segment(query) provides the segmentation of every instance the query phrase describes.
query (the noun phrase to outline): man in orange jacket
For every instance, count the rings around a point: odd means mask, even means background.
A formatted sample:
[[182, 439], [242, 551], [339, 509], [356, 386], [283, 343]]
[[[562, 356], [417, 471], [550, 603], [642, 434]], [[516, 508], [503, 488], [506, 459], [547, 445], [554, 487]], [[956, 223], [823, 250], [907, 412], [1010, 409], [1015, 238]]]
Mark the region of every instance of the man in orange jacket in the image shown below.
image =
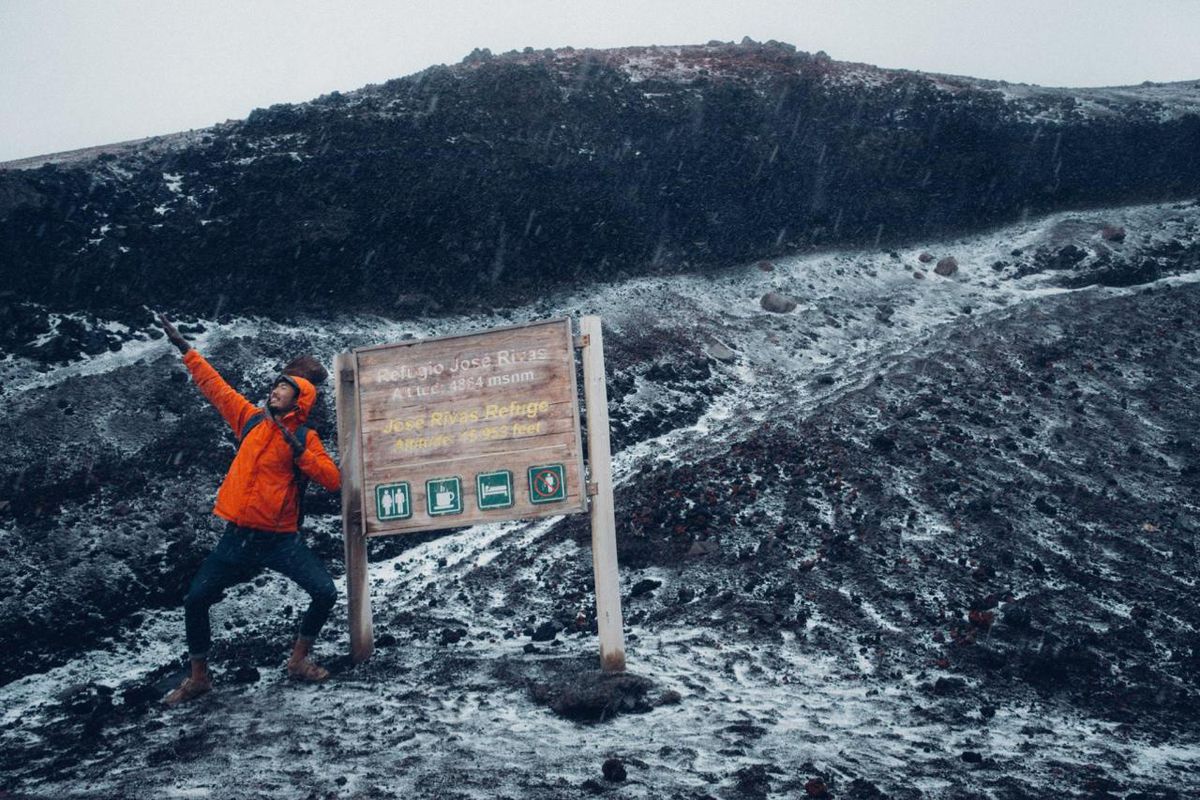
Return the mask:
[[[186, 633], [191, 662], [191, 674], [162, 701], [173, 706], [207, 692], [213, 684], [206, 664], [211, 638], [209, 608], [221, 598], [224, 589], [254, 577], [263, 567], [277, 571], [298, 583], [312, 597], [286, 668], [290, 677], [308, 682], [327, 679], [329, 672], [310, 660], [311, 647], [338, 596], [328, 570], [303, 542], [297, 530], [301, 488], [298, 471], [333, 492], [340, 487], [340, 473], [314, 430], [303, 426], [316, 400], [317, 390], [311, 381], [299, 375], [281, 374], [275, 381], [265, 408], [258, 408], [230, 386], [206, 360], [196, 352], [162, 314], [158, 318], [169, 340], [182, 352], [184, 362], [201, 392], [217, 409], [239, 439], [238, 451], [217, 494], [214, 514], [227, 521], [227, 529], [194, 578], [184, 600]], [[295, 434], [300, 428], [303, 440]]]

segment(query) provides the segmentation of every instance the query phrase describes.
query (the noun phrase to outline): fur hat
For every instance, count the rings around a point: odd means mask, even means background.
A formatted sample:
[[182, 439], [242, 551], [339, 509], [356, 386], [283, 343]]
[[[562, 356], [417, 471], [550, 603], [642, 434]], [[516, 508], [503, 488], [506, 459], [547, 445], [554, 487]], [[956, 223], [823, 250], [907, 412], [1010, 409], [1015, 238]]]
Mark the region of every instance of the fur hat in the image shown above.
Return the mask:
[[286, 375], [301, 377], [316, 385], [323, 383], [328, 376], [328, 372], [312, 354], [305, 354], [295, 358], [286, 365], [282, 371]]

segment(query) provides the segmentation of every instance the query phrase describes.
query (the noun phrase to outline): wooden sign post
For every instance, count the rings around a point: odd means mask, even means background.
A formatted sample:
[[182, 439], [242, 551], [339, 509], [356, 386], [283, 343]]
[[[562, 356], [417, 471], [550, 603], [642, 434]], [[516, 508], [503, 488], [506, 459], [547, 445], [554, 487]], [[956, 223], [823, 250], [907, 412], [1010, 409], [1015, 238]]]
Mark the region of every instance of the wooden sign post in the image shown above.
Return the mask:
[[601, 666], [606, 671], [624, 671], [625, 664], [622, 614], [621, 610], [615, 528], [615, 513], [611, 472], [610, 435], [601, 325], [599, 316], [586, 316], [581, 319], [581, 337], [588, 432], [589, 465], [595, 490], [592, 499], [591, 518], [595, 589]]
[[[600, 318], [584, 317], [579, 338], [573, 337], [569, 318], [471, 333], [371, 347], [340, 354], [336, 361], [338, 428], [352, 658], [359, 663], [373, 653], [366, 541], [370, 537], [582, 512], [591, 506], [598, 620], [602, 669], [624, 670], [624, 651], [617, 565], [608, 424]], [[575, 359], [576, 347], [582, 348], [588, 423], [590, 482], [585, 480]]]

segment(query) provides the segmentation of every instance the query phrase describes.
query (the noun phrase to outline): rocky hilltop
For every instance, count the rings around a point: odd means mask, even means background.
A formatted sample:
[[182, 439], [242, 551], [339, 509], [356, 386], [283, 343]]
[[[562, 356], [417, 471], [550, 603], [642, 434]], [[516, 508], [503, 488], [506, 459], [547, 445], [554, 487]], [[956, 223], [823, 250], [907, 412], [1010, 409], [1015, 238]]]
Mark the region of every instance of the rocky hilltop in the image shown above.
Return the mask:
[[557, 283], [689, 268], [794, 252], [817, 245], [901, 242], [1004, 223], [1063, 208], [1162, 200], [1195, 194], [1200, 183], [1200, 90], [1195, 83], [1106, 89], [1049, 89], [843, 63], [776, 42], [739, 44], [471, 54], [461, 63], [298, 104], [275, 105], [212, 128], [54, 159], [36, 169], [0, 170], [0, 280], [12, 296], [66, 309], [135, 313], [145, 302], [202, 312], [351, 308], [410, 312], [448, 304], [506, 304]]

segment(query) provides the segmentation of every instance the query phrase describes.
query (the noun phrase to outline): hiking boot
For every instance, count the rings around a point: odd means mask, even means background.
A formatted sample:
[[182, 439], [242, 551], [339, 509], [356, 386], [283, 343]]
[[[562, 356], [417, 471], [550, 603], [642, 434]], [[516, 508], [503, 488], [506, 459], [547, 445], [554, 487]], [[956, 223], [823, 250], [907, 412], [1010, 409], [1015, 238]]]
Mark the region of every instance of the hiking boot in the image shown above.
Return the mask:
[[212, 687], [211, 676], [206, 676], [203, 680], [198, 680], [188, 677], [175, 689], [163, 697], [161, 701], [166, 706], [173, 707], [193, 699], [208, 692]]
[[290, 679], [314, 683], [326, 680], [330, 674], [328, 670], [306, 658], [298, 662], [289, 660], [287, 666], [287, 672]]

